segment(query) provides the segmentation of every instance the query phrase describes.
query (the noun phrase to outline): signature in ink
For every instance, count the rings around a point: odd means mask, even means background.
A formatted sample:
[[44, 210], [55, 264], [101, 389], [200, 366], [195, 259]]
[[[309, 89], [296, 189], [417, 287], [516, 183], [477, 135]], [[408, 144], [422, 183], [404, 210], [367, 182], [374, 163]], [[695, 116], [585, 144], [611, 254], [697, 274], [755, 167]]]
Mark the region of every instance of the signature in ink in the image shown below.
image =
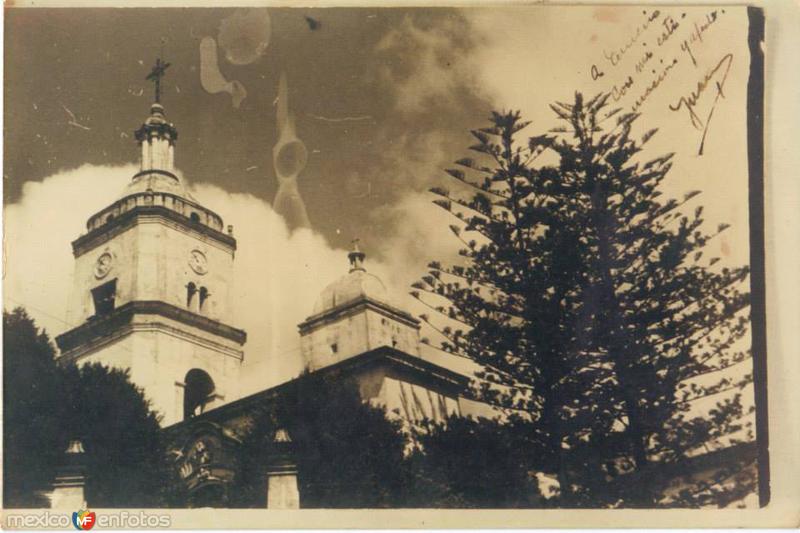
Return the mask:
[[[692, 126], [696, 129], [703, 132], [699, 148], [698, 155], [703, 155], [704, 144], [713, 113], [720, 97], [725, 98], [723, 90], [733, 59], [733, 53], [728, 53], [720, 59], [716, 65], [707, 71], [702, 79], [697, 82], [695, 89], [688, 94], [683, 96], [674, 104], [669, 104], [669, 109], [675, 113], [684, 108], [689, 116]], [[697, 108], [699, 101], [709, 87], [714, 88], [714, 99], [703, 118], [703, 111]]]

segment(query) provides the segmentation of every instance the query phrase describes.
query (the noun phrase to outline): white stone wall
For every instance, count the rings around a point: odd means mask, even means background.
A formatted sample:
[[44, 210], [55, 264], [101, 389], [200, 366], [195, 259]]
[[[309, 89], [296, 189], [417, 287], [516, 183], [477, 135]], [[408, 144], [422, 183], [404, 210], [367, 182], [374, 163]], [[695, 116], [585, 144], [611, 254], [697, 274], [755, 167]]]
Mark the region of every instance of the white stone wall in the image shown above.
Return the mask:
[[267, 501], [267, 508], [280, 510], [295, 509], [300, 509], [300, 500], [297, 479], [297, 474], [293, 472], [285, 474], [270, 474], [268, 478]]
[[[156, 217], [146, 218], [142, 217], [137, 224], [92, 250], [76, 258], [73, 290], [67, 319], [71, 326], [80, 325], [95, 313], [91, 289], [117, 278], [116, 308], [130, 301], [157, 300], [187, 309], [187, 284], [193, 281], [198, 287], [205, 286], [211, 295], [200, 311], [199, 306], [199, 294], [195, 294], [190, 310], [226, 324], [231, 324], [231, 313], [228, 305], [233, 268], [233, 252], [213, 239], [185, 228], [179, 224]], [[193, 250], [199, 250], [207, 258], [207, 273], [200, 275], [189, 266], [190, 255]], [[96, 278], [95, 269], [98, 258], [105, 253], [110, 253], [113, 257], [111, 270], [101, 279]]]
[[427, 386], [390, 375], [384, 367], [377, 367], [369, 370], [360, 372], [357, 376], [361, 397], [374, 405], [384, 407], [390, 416], [396, 416], [408, 422], [417, 422], [427, 418], [436, 421], [444, 421], [448, 416], [462, 414], [458, 397], [450, 396]]
[[368, 326], [368, 344], [370, 349], [376, 348], [382, 346], [390, 346], [409, 354], [414, 355], [419, 355], [419, 330], [397, 320], [395, 320], [381, 313], [368, 309], [366, 315]]
[[[304, 364], [315, 370], [325, 367], [345, 359], [365, 352], [369, 350], [369, 338], [367, 333], [368, 325], [366, 313], [361, 313], [343, 317], [337, 321], [319, 328], [301, 337], [301, 352], [303, 356]], [[335, 354], [331, 346], [335, 344], [337, 348]]]
[[[139, 248], [151, 257], [143, 257], [141, 263], [152, 263], [158, 258], [158, 269], [154, 277], [139, 285], [138, 289], [142, 300], [160, 300], [186, 309], [187, 285], [191, 281], [199, 287], [206, 287], [211, 295], [201, 310], [199, 307], [199, 295], [196, 294], [188, 309], [192, 311], [227, 324], [231, 324], [231, 315], [229, 307], [229, 295], [230, 285], [233, 279], [233, 253], [224, 246], [207, 237], [198, 238], [196, 233], [186, 231], [180, 227], [169, 227], [163, 224], [146, 223], [142, 225], [142, 240]], [[207, 272], [203, 274], [196, 273], [190, 266], [191, 251], [200, 251], [207, 259]], [[140, 267], [143, 271], [149, 267], [143, 264]]]
[[73, 487], [56, 487], [49, 496], [50, 500], [50, 508], [55, 509], [74, 512], [82, 509], [86, 509], [87, 505], [83, 486], [75, 486]]
[[[76, 258], [73, 293], [71, 297], [67, 321], [74, 327], [81, 325], [96, 313], [91, 290], [112, 280], [117, 279], [115, 308], [132, 301], [161, 301], [231, 325], [229, 298], [233, 267], [233, 251], [205, 235], [158, 216], [139, 217], [138, 223], [104, 243]], [[130, 370], [132, 382], [143, 388], [152, 405], [163, 415], [162, 425], [169, 425], [183, 419], [183, 389], [180, 385], [191, 368], [198, 368], [208, 373], [215, 383], [218, 397], [207, 409], [234, 399], [239, 391], [239, 372], [243, 355], [241, 346], [233, 341], [158, 315], [135, 316], [133, 324], [64, 355], [78, 358], [78, 363], [93, 362]], [[187, 306], [187, 286], [189, 282], [208, 289], [210, 296], [199, 309], [199, 292], [194, 295], [191, 305]], [[205, 274], [199, 274], [189, 265], [193, 250], [201, 251], [206, 259]], [[107, 253], [113, 257], [110, 270], [100, 280], [96, 275], [97, 259]]]
[[[136, 270], [135, 266], [138, 260], [136, 245], [138, 238], [138, 228], [134, 227], [119, 235], [111, 241], [100, 245], [95, 249], [76, 258], [74, 265], [73, 287], [68, 308], [67, 321], [71, 327], [76, 327], [82, 324], [95, 313], [91, 290], [117, 278], [117, 286], [116, 298], [117, 306], [132, 300], [136, 281]], [[106, 252], [112, 256], [111, 268], [105, 276], [98, 278], [95, 274], [95, 269], [98, 259]]]
[[459, 403], [457, 399], [419, 385], [386, 376], [383, 381], [380, 393], [373, 401], [382, 404], [386, 409], [388, 413], [397, 413], [401, 418], [410, 422], [421, 421], [426, 418], [439, 422], [444, 421], [448, 416], [460, 414]]
[[[371, 309], [366, 309], [349, 316], [343, 316], [338, 320], [315, 329], [301, 338], [301, 351], [305, 365], [315, 370], [382, 346], [392, 347], [412, 355], [419, 355], [419, 334], [417, 329]], [[338, 350], [334, 353], [331, 346], [335, 344]]]
[[194, 368], [202, 369], [209, 374], [214, 382], [218, 399], [206, 406], [207, 410], [236, 399], [238, 394], [242, 352], [237, 344], [200, 330], [160, 316], [137, 316], [130, 328], [119, 332], [107, 343], [90, 347], [86, 353], [81, 353], [80, 364], [96, 362], [113, 367], [130, 370], [131, 382], [143, 388], [154, 409], [163, 415], [162, 426], [167, 426], [183, 419], [183, 382], [188, 371]]
[[170, 172], [174, 172], [174, 147], [167, 139], [154, 137], [141, 143], [141, 147], [142, 151], [140, 165], [140, 170], [153, 170], [151, 169], [164, 170]]

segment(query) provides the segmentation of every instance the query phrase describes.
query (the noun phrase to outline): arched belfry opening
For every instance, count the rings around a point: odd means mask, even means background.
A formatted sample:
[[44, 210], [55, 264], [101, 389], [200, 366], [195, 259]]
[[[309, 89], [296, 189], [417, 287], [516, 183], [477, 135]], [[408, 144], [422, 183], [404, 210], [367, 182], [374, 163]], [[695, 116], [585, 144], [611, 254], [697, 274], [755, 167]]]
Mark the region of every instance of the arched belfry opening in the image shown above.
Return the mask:
[[215, 391], [215, 385], [209, 374], [202, 370], [198, 369], [192, 369], [188, 371], [184, 380], [184, 420], [200, 414], [204, 412], [205, 407], [213, 398]]
[[186, 287], [187, 289], [187, 295], [186, 306], [191, 309], [192, 303], [194, 296], [197, 291], [197, 285], [193, 282], [189, 282]]
[[[67, 316], [70, 328], [56, 338], [60, 351], [60, 361], [82, 365], [89, 361], [130, 371], [131, 380], [152, 400], [152, 407], [163, 415], [161, 423], [165, 427], [225, 404], [224, 393], [236, 393], [247, 336], [245, 331], [234, 326], [229, 290], [233, 280], [237, 241], [220, 216], [192, 196], [183, 177], [177, 173], [174, 162], [178, 133], [159, 99], [169, 63], [159, 58], [147, 79], [155, 84], [155, 100], [134, 135], [139, 155], [139, 167], [114, 201], [89, 216], [83, 233], [72, 241], [74, 272]], [[133, 353], [148, 354], [144, 357], [119, 356]]]

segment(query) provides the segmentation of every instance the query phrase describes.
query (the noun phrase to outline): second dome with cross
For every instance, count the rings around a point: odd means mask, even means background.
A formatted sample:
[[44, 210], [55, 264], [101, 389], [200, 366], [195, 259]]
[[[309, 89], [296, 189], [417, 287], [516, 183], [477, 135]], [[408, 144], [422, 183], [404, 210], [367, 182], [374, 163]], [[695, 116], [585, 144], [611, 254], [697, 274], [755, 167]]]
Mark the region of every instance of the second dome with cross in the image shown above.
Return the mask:
[[398, 308], [390, 299], [386, 287], [379, 277], [368, 272], [364, 266], [365, 255], [354, 241], [353, 250], [347, 255], [351, 266], [348, 273], [326, 287], [321, 293], [315, 305], [313, 314], [298, 326], [301, 336], [301, 350], [306, 367], [313, 370], [330, 365], [383, 346], [387, 346], [411, 355], [419, 355], [419, 321], [408, 313]]
[[329, 285], [322, 291], [315, 304], [313, 314], [319, 314], [354, 301], [364, 298], [391, 305], [387, 289], [379, 277], [367, 271], [364, 265], [366, 254], [359, 249], [357, 241], [353, 242], [353, 250], [347, 255], [350, 262], [350, 269], [348, 273]]

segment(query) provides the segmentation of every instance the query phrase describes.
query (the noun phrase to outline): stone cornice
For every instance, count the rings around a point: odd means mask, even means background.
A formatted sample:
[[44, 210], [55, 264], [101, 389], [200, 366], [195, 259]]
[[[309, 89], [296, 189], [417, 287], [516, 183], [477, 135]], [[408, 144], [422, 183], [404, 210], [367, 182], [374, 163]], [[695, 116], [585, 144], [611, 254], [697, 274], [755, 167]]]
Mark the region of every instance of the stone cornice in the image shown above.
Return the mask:
[[[194, 211], [203, 212], [213, 224], [218, 232], [223, 229], [222, 217], [213, 211], [181, 195], [165, 191], [142, 191], [129, 194], [117, 200], [113, 203], [90, 217], [87, 222], [87, 230], [91, 231], [106, 223], [109, 215], [119, 216], [123, 213], [137, 207], [159, 206], [163, 207], [174, 206], [171, 210], [183, 215], [182, 208], [187, 207]], [[157, 169], [148, 169], [136, 173], [133, 179], [150, 174], [165, 175], [178, 182], [178, 178], [170, 172]], [[180, 205], [180, 208], [173, 208]]]
[[416, 329], [420, 329], [420, 321], [408, 313], [385, 303], [363, 296], [336, 308], [309, 317], [298, 326], [300, 334], [304, 335], [326, 325], [368, 309]]
[[188, 231], [197, 233], [207, 237], [219, 243], [232, 252], [236, 250], [236, 240], [232, 237], [198, 222], [194, 222], [187, 217], [166, 207], [160, 206], [148, 206], [144, 205], [134, 207], [101, 226], [79, 237], [72, 242], [73, 254], [78, 257], [107, 241], [110, 235], [115, 235], [126, 229], [135, 226], [142, 217], [159, 217], [177, 224]]
[[145, 141], [149, 141], [152, 134], [166, 138], [173, 143], [178, 139], [178, 132], [173, 124], [165, 121], [161, 122], [151, 123], [144, 123], [141, 127], [134, 131], [134, 135], [137, 141], [141, 143]]
[[109, 314], [105, 316], [93, 319], [56, 337], [56, 342], [62, 352], [68, 352], [82, 345], [96, 342], [100, 339], [113, 335], [116, 331], [131, 327], [135, 315], [158, 315], [224, 338], [242, 345], [246, 342], [246, 332], [181, 308], [159, 301], [133, 301], [119, 307]]
[[[356, 372], [380, 366], [384, 366], [393, 373], [411, 376], [417, 381], [426, 381], [437, 384], [442, 388], [448, 390], [456, 397], [460, 396], [466, 389], [470, 381], [469, 377], [453, 371], [439, 365], [388, 346], [382, 346], [315, 371], [314, 375], [326, 375], [346, 378]], [[259, 406], [273, 401], [297, 382], [312, 377], [309, 373], [282, 384], [220, 406], [195, 417], [168, 427], [168, 431], [175, 431], [187, 425], [202, 421], [221, 423], [249, 414], [258, 409]]]
[[216, 342], [170, 325], [164, 322], [152, 322], [144, 324], [135, 323], [122, 325], [105, 335], [91, 338], [68, 351], [62, 352], [59, 361], [65, 363], [74, 362], [86, 355], [90, 355], [107, 346], [136, 332], [148, 332], [153, 331], [167, 334], [202, 347], [213, 350], [221, 354], [241, 361], [244, 357], [243, 350], [233, 348], [220, 342]]
[[[135, 180], [136, 178], [150, 174], [157, 174], [165, 176], [170, 178], [178, 182], [179, 178], [173, 173], [165, 170], [159, 169], [146, 169], [140, 171], [133, 175], [132, 180]], [[158, 194], [164, 194], [163, 192]]]

